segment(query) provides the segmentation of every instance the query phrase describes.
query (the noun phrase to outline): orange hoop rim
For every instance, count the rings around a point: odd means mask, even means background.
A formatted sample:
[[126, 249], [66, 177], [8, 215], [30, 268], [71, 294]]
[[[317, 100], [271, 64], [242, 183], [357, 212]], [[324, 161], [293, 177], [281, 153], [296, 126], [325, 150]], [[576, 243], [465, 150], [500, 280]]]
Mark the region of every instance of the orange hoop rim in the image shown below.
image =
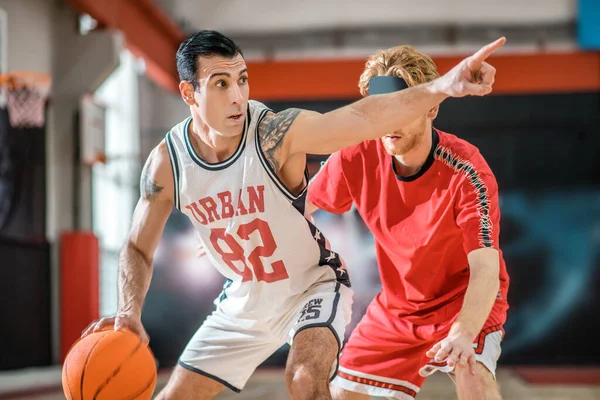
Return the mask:
[[4, 86], [10, 89], [37, 88], [47, 89], [51, 84], [52, 80], [50, 75], [46, 73], [33, 71], [16, 71], [7, 73], [0, 74], [0, 86]]
[[107, 163], [108, 159], [108, 158], [105, 153], [101, 152], [99, 152], [95, 154], [95, 156], [91, 159], [89, 159], [83, 162], [88, 166], [92, 166], [96, 164], [101, 164], [103, 165]]

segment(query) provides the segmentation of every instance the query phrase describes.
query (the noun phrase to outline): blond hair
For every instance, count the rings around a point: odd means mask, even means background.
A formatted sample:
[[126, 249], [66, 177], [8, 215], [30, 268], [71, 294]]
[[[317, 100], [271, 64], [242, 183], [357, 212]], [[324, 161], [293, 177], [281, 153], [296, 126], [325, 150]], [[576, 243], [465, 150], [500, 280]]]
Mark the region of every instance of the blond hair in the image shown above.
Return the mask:
[[381, 51], [373, 56], [366, 62], [365, 69], [360, 78], [358, 86], [362, 95], [367, 97], [369, 89], [369, 83], [370, 79], [376, 76], [395, 76], [403, 78], [409, 86], [412, 86], [433, 80], [439, 76], [436, 66], [432, 59], [425, 54], [421, 53], [409, 45], [401, 45]]

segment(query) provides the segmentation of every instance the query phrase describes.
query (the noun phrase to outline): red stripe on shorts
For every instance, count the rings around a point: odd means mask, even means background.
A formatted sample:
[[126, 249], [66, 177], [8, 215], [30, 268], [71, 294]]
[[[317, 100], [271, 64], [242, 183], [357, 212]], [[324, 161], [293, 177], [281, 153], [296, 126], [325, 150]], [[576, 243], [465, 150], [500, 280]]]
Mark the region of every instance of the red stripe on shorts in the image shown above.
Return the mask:
[[392, 384], [355, 376], [347, 374], [341, 371], [338, 371], [338, 376], [351, 381], [358, 383], [397, 391], [402, 392], [411, 396], [414, 398], [417, 395], [416, 391], [400, 385]]
[[477, 339], [477, 346], [475, 349], [475, 353], [478, 354], [482, 354], [484, 347], [485, 339], [488, 334], [498, 331], [502, 331], [502, 325], [496, 325], [487, 328], [480, 332]]
[[437, 367], [443, 367], [447, 366], [447, 362], [446, 361], [440, 362], [431, 361], [427, 364]]

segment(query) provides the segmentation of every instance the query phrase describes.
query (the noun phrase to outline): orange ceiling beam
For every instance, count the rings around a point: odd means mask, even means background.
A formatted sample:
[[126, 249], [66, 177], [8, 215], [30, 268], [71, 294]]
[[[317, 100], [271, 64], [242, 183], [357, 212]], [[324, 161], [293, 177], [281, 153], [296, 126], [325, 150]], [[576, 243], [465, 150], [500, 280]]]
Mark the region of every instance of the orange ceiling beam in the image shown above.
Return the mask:
[[[357, 86], [359, 77], [363, 70], [366, 60], [315, 60], [303, 61], [248, 62], [252, 99], [277, 101], [358, 98], [360, 94]], [[566, 53], [499, 55], [491, 57], [489, 62], [498, 69], [493, 94], [526, 94], [600, 91], [600, 52], [570, 52]], [[433, 57], [441, 74], [445, 73], [460, 61], [463, 57]]]
[[[80, 12], [88, 14], [98, 21], [102, 26], [123, 31], [128, 49], [146, 61], [148, 75], [161, 86], [170, 91], [178, 92], [178, 75], [176, 69], [175, 56], [178, 46], [186, 36], [152, 0], [64, 0]], [[366, 61], [362, 59], [311, 60], [248, 62], [252, 99], [276, 101], [359, 98], [357, 83]], [[525, 94], [600, 91], [600, 52], [566, 52], [542, 54], [505, 54], [492, 57], [489, 61], [498, 69], [494, 91], [495, 94]], [[458, 56], [448, 57], [434, 57], [440, 73], [444, 73], [461, 60]]]

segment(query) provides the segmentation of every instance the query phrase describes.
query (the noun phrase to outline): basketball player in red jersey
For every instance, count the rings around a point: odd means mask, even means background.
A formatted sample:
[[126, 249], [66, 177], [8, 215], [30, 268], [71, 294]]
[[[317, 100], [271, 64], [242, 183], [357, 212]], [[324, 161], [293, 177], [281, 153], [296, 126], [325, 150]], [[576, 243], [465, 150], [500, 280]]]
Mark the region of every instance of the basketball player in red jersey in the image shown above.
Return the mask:
[[351, 307], [352, 296], [348, 276], [338, 255], [329, 249], [323, 236], [306, 218], [306, 153], [327, 154], [363, 141], [381, 137], [397, 126], [405, 125], [450, 96], [483, 95], [491, 93], [495, 70], [483, 61], [505, 42], [501, 39], [483, 48], [437, 80], [400, 92], [370, 97], [326, 114], [294, 109], [274, 113], [263, 104], [249, 99], [250, 75], [241, 51], [232, 40], [215, 31], [200, 31], [184, 41], [177, 52], [177, 65], [181, 80], [179, 90], [192, 115], [172, 128], [163, 140], [149, 155], [142, 173], [140, 199], [134, 212], [130, 233], [119, 260], [119, 297], [117, 314], [92, 324], [86, 332], [98, 331], [114, 323], [115, 329], [129, 328], [148, 341], [141, 319], [142, 308], [152, 275], [152, 258], [167, 220], [174, 206], [187, 216], [196, 230], [214, 266], [228, 280], [221, 296], [215, 300], [216, 308], [188, 342], [168, 383], [157, 398], [162, 400], [211, 399], [227, 388], [240, 392], [256, 367], [286, 342], [291, 345], [286, 368], [286, 384], [292, 399], [330, 399], [329, 380], [336, 365]]
[[[499, 223], [498, 190], [495, 177], [477, 148], [451, 134], [431, 127], [439, 109], [436, 105], [416, 120], [381, 138], [363, 142], [335, 153], [330, 157], [309, 185], [309, 203], [331, 213], [346, 213], [353, 204], [374, 236], [382, 290], [374, 299], [342, 351], [339, 370], [332, 387], [333, 398], [339, 400], [366, 400], [371, 396], [404, 399], [415, 398], [426, 376], [438, 370], [451, 373], [460, 399], [500, 399], [500, 394], [494, 378], [508, 305], [506, 299], [509, 279], [499, 245]], [[380, 52], [368, 61], [358, 84], [363, 96], [394, 92], [437, 79], [438, 73], [432, 59], [409, 46], [400, 46]]]

